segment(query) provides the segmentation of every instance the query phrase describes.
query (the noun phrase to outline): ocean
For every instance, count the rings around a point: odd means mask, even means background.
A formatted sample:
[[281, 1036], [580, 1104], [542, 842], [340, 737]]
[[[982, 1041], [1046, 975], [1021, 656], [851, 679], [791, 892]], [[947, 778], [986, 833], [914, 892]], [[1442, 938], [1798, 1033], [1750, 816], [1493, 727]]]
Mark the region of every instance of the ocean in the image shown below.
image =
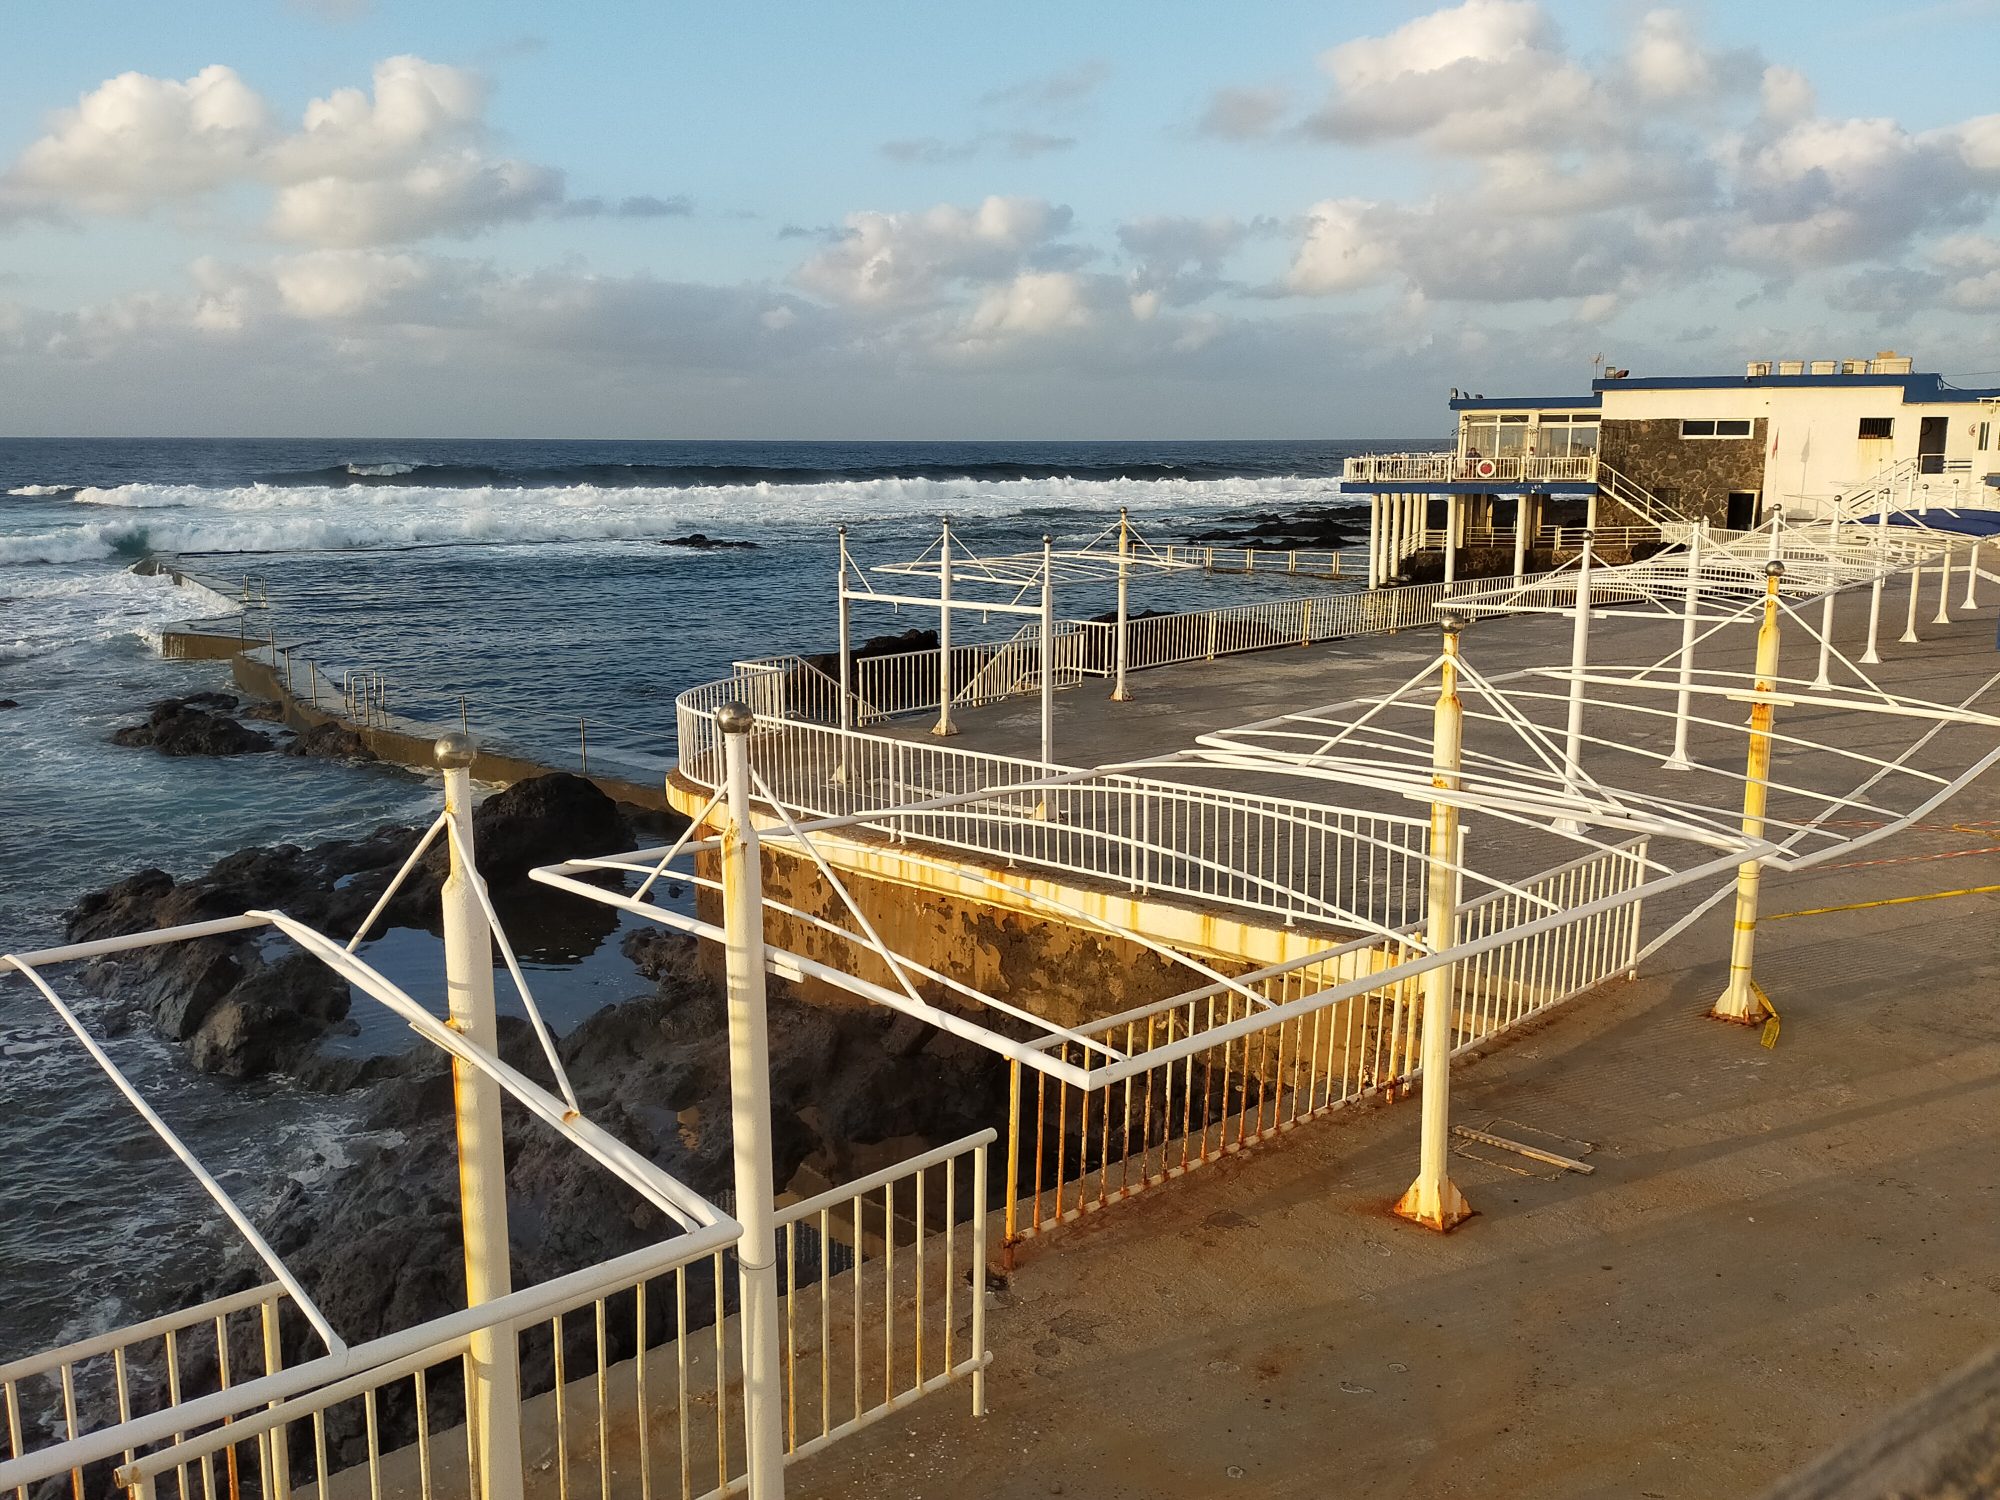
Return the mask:
[[[163, 662], [155, 647], [165, 624], [233, 610], [244, 593], [270, 602], [247, 620], [329, 676], [364, 667], [382, 674], [393, 712], [451, 724], [463, 714], [481, 739], [553, 764], [574, 765], [585, 737], [592, 767], [651, 779], [672, 764], [674, 696], [744, 657], [833, 646], [836, 525], [864, 564], [916, 556], [948, 514], [964, 547], [987, 553], [1089, 541], [1127, 507], [1142, 535], [1163, 543], [1305, 507], [1340, 506], [1340, 460], [1381, 442], [831, 443], [432, 441], [0, 440], [0, 698], [18, 702], [0, 716], [0, 952], [60, 942], [62, 914], [80, 894], [151, 864], [185, 876], [240, 846], [321, 839], [433, 814], [435, 788], [406, 773], [262, 755], [231, 760], [173, 759], [107, 742], [156, 698], [228, 685], [225, 665]], [[224, 1241], [224, 1225], [23, 982], [0, 979], [0, 1151], [0, 1360], [153, 1311], [161, 1287]], [[281, 1080], [236, 1085], [204, 1076], [141, 1028], [108, 1043], [114, 1056], [231, 1190], [255, 1206], [292, 1178], [336, 1171], [350, 1146], [353, 1102], [306, 1095]], [[637, 988], [615, 953], [544, 958], [560, 1024]], [[1280, 578], [1150, 582], [1134, 588], [1134, 608], [1177, 608], [1290, 590]], [[933, 625], [936, 617], [861, 608], [856, 637]], [[206, 592], [128, 570], [146, 556], [168, 556], [210, 586]], [[1109, 608], [1109, 593], [1057, 598], [1071, 618]], [[706, 551], [664, 543], [696, 533], [755, 546]], [[391, 1045], [397, 1030], [378, 1026], [347, 1045]]]

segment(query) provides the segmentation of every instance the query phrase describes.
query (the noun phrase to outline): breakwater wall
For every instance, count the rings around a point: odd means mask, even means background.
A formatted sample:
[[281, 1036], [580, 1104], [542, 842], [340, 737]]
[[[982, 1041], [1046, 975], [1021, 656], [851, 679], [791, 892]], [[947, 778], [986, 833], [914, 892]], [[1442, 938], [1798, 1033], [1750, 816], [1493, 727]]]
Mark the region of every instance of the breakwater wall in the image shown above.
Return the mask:
[[[233, 682], [245, 695], [279, 704], [285, 726], [300, 732], [333, 723], [351, 731], [380, 761], [426, 772], [435, 768], [434, 743], [439, 734], [461, 725], [414, 720], [388, 712], [372, 694], [338, 684], [311, 663], [298, 662], [267, 627], [261, 639], [247, 633], [240, 619], [196, 621], [162, 631], [160, 653], [168, 660], [229, 662]], [[585, 763], [560, 764], [481, 746], [470, 769], [475, 780], [502, 786], [555, 771], [581, 775], [615, 800], [654, 811], [672, 811], [663, 784], [591, 772]]]

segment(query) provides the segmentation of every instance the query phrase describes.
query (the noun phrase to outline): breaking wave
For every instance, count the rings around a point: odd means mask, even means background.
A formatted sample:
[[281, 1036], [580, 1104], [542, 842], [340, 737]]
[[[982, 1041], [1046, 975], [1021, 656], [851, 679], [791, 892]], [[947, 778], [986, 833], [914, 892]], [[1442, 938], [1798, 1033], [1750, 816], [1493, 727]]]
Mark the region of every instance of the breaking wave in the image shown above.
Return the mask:
[[1055, 481], [1109, 482], [1281, 477], [1297, 468], [1294, 459], [1274, 456], [1266, 461], [1239, 456], [1226, 460], [1149, 461], [1087, 460], [1040, 462], [1011, 459], [948, 459], [815, 465], [584, 462], [547, 465], [495, 465], [390, 461], [349, 463], [258, 476], [263, 484], [290, 487], [511, 488], [688, 489], [759, 486], [806, 486], [837, 482], [882, 480], [964, 482]]
[[75, 485], [47, 484], [29, 484], [8, 489], [5, 493], [13, 497], [50, 497], [71, 494], [80, 487]]
[[77, 562], [167, 552], [183, 554], [385, 550], [433, 546], [645, 541], [699, 529], [724, 538], [756, 532], [821, 530], [834, 524], [933, 515], [1017, 515], [1113, 512], [1122, 505], [1144, 510], [1203, 511], [1324, 504], [1342, 499], [1337, 479], [1288, 477], [1207, 479], [1054, 479], [956, 480], [909, 478], [611, 488], [582, 484], [547, 488], [282, 485], [260, 484], [231, 488], [150, 484], [82, 489], [73, 498], [91, 519], [37, 532], [0, 537], [0, 563]]

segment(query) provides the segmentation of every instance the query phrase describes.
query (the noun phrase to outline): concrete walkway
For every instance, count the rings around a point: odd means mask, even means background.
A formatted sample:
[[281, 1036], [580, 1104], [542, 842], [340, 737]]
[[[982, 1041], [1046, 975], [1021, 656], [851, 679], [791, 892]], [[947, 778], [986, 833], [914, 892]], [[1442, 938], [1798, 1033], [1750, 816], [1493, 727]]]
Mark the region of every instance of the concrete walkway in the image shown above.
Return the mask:
[[[795, 1469], [790, 1493], [809, 1496], [1375, 1496], [1718, 1497], [1754, 1495], [1950, 1374], [2000, 1336], [2000, 898], [1991, 893], [1771, 920], [1761, 933], [1760, 974], [1785, 1020], [1777, 1048], [1701, 1016], [1725, 977], [1727, 908], [1696, 924], [1639, 978], [1589, 995], [1455, 1075], [1454, 1119], [1510, 1135], [1536, 1129], [1589, 1144], [1594, 1175], [1524, 1176], [1497, 1162], [1454, 1156], [1454, 1174], [1480, 1215], [1444, 1238], [1387, 1214], [1415, 1170], [1417, 1110], [1382, 1106], [1304, 1127], [1275, 1144], [1115, 1208], [1031, 1248], [991, 1315], [991, 1414], [975, 1422], [946, 1394]], [[1767, 878], [1766, 913], [1788, 913], [2000, 883], [2000, 782], [1977, 784], [1928, 825], [1856, 855], [1866, 865]], [[1890, 675], [1955, 701], [1997, 668], [1989, 612], [1892, 655]], [[1235, 702], [1216, 709], [1220, 724], [1248, 717]]]

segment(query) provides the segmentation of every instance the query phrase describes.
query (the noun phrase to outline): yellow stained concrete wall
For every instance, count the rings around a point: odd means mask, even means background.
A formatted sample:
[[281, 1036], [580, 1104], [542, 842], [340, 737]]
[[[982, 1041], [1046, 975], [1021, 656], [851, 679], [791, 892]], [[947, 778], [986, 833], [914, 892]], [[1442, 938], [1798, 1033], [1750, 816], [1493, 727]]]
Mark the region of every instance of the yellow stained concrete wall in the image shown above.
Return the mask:
[[[1135, 932], [1232, 976], [1325, 948], [1327, 930], [1261, 924], [1235, 916], [1021, 870], [989, 867], [948, 851], [820, 834], [815, 842], [892, 951], [1059, 1024], [1073, 1026], [1203, 986], [1203, 975], [1132, 939], [1095, 928], [1094, 921]], [[766, 895], [848, 930], [857, 926], [811, 859], [766, 845], [763, 866]], [[866, 949], [806, 921], [771, 918], [766, 932], [777, 946], [893, 987], [886, 965]], [[709, 795], [674, 775], [665, 785], [669, 804], [692, 818]], [[1365, 951], [1341, 963], [1342, 976], [1381, 966], [1380, 955]], [[810, 999], [858, 1003], [852, 995], [813, 983], [804, 990]], [[720, 922], [719, 895], [705, 890], [697, 896], [704, 919]], [[963, 1007], [942, 985], [919, 986], [927, 999]], [[705, 943], [703, 962], [719, 966], [722, 956]], [[760, 828], [776, 827], [776, 819], [756, 813]]]

